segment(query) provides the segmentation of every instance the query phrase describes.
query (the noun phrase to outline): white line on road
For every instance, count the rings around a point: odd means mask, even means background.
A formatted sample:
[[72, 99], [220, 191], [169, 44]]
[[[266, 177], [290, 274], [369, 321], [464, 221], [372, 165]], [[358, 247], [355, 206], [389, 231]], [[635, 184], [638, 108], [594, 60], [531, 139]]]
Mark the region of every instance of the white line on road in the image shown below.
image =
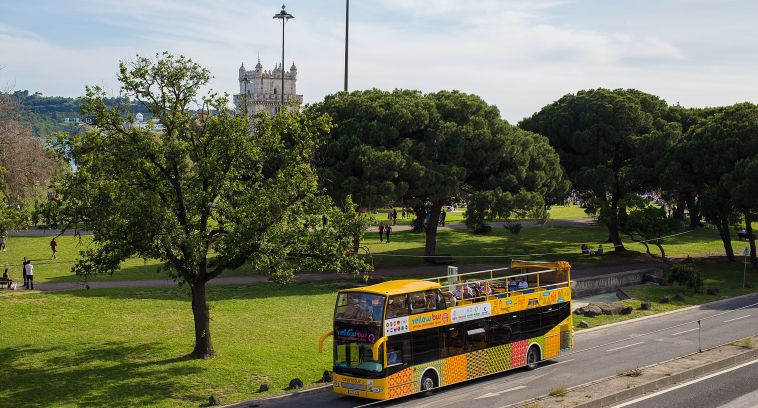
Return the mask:
[[697, 329], [699, 328], [696, 328], [692, 329], [684, 331], [671, 334], [671, 336], [675, 336], [691, 332], [699, 330]]
[[501, 394], [526, 388], [526, 386], [521, 385], [523, 386], [519, 386], [511, 388], [501, 391], [492, 393], [488, 393], [475, 398], [473, 399], [480, 399], [493, 397], [500, 396]]
[[749, 362], [733, 367], [714, 373], [708, 375], [694, 380], [689, 381], [667, 389], [663, 390], [629, 401], [623, 403], [612, 407], [613, 408], [622, 408], [636, 403], [653, 397], [673, 391], [677, 389], [685, 387], [692, 384], [706, 380], [710, 378], [730, 372], [752, 364], [758, 363], [758, 360], [754, 360]]
[[638, 342], [628, 345], [619, 347], [607, 350], [605, 351], [610, 352], [620, 350], [626, 348], [632, 347], [638, 345], [645, 343], [643, 342]]
[[750, 317], [752, 315], [746, 315], [744, 316], [743, 316], [728, 320], [725, 320], [724, 323], [727, 323], [738, 320]]

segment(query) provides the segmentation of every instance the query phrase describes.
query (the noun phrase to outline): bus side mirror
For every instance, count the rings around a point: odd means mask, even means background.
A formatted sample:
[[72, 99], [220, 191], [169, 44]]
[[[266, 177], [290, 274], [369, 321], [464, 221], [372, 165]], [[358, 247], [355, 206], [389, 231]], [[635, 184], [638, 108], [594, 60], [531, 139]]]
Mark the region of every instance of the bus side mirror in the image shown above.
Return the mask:
[[386, 342], [387, 338], [388, 337], [384, 336], [380, 338], [380, 339], [376, 341], [372, 347], [372, 357], [374, 361], [380, 360], [379, 359], [379, 350], [382, 344]]
[[333, 335], [333, 331], [329, 331], [329, 332], [323, 334], [319, 339], [319, 353], [322, 353], [323, 351], [323, 344], [325, 340], [329, 337]]

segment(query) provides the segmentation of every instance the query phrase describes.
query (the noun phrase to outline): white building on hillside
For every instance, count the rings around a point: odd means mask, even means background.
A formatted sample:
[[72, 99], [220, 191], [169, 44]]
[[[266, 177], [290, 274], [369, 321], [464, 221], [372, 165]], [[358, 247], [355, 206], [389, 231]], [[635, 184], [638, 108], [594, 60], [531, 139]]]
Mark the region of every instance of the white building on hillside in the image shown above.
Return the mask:
[[297, 69], [293, 62], [289, 70], [284, 72], [284, 89], [282, 90], [282, 66], [278, 64], [273, 71], [264, 71], [259, 59], [253, 71], [247, 71], [243, 63], [239, 70], [239, 94], [234, 95], [234, 103], [238, 110], [243, 110], [246, 101], [248, 111], [251, 116], [262, 111], [274, 114], [280, 109], [282, 91], [284, 94], [284, 104], [291, 110], [298, 109], [302, 103], [302, 95], [298, 95], [296, 91]]

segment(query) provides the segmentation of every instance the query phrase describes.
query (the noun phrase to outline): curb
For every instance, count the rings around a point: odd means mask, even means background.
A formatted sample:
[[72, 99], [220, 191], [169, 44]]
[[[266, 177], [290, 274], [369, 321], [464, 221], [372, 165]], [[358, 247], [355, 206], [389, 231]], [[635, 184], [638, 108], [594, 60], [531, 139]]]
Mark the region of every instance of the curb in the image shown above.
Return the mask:
[[705, 306], [717, 304], [722, 302], [731, 301], [752, 296], [756, 296], [758, 292], [751, 293], [734, 297], [730, 297], [696, 305], [686, 307], [669, 311], [636, 318], [594, 327], [575, 332], [575, 336], [580, 334], [593, 332], [601, 329], [605, 329], [630, 323], [641, 321], [686, 311], [691, 310]]
[[639, 386], [621, 391], [595, 400], [580, 404], [575, 406], [575, 408], [602, 408], [611, 406], [661, 389], [684, 381], [691, 380], [746, 361], [758, 358], [758, 349], [752, 349], [750, 351], [721, 360], [709, 363], [666, 377], [661, 378]]
[[333, 386], [331, 382], [329, 383], [311, 387], [303, 388], [299, 390], [292, 392], [285, 393], [263, 398], [255, 399], [251, 399], [230, 404], [220, 406], [221, 408], [234, 407], [238, 407], [254, 405], [266, 401], [279, 399], [286, 398], [318, 391], [322, 391]]

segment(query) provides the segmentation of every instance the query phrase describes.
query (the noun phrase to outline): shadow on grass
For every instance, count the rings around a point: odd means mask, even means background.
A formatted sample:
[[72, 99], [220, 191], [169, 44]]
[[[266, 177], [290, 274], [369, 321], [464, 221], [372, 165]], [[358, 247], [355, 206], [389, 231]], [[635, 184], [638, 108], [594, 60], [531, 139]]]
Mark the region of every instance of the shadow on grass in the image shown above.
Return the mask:
[[165, 359], [154, 357], [166, 354], [156, 344], [129, 345], [118, 341], [102, 344], [89, 344], [81, 348], [84, 352], [72, 354], [71, 350], [61, 347], [40, 348], [22, 347], [0, 347], [0, 384], [4, 384], [0, 395], [5, 402], [18, 407], [32, 407], [56, 405], [93, 406], [145, 406], [159, 404], [169, 400], [191, 398], [202, 402], [203, 396], [191, 394], [191, 390], [182, 389], [182, 376], [201, 373], [204, 369], [186, 364], [189, 358], [185, 356]]

